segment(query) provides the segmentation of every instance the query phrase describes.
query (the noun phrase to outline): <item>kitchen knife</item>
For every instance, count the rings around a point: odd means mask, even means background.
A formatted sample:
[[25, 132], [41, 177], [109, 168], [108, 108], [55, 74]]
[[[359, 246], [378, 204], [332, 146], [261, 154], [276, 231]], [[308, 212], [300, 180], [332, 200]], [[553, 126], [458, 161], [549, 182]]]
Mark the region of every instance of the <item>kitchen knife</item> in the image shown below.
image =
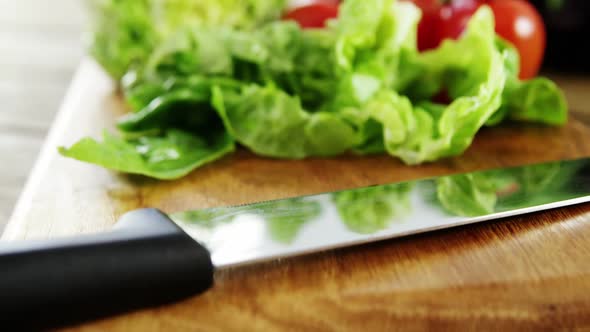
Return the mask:
[[123, 215], [111, 231], [99, 234], [41, 241], [7, 242], [0, 244], [0, 312], [4, 326], [17, 324], [22, 328], [45, 328], [65, 325], [121, 312], [175, 301], [204, 291], [212, 286], [214, 270], [343, 247], [549, 209], [590, 201], [590, 158], [444, 176], [434, 178], [366, 187], [316, 195], [282, 199], [238, 206], [196, 210], [168, 215], [154, 209], [139, 209]]

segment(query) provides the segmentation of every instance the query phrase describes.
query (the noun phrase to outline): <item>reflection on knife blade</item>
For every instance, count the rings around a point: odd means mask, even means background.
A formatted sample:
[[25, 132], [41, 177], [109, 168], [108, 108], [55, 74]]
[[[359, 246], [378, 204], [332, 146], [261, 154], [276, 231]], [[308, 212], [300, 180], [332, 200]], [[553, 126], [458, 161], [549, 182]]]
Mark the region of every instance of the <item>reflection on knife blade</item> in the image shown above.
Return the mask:
[[589, 162], [584, 159], [461, 174], [392, 184], [388, 184], [310, 196], [284, 199], [239, 206], [190, 211], [173, 215], [173, 219], [190, 234], [210, 250], [215, 266], [224, 266], [299, 254], [322, 249], [372, 241], [524, 213], [590, 200], [590, 175], [584, 172]]

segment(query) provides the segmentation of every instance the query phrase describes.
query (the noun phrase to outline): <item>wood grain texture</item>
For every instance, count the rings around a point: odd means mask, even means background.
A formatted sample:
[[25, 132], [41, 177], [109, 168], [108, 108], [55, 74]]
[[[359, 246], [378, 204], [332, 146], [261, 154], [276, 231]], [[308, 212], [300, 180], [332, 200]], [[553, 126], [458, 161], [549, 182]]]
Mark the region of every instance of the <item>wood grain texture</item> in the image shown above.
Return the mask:
[[[590, 204], [377, 243], [248, 267], [218, 271], [214, 288], [206, 294], [172, 305], [140, 311], [71, 328], [72, 331], [164, 331], [173, 330], [212, 331], [325, 330], [329, 331], [467, 329], [471, 330], [569, 328], [590, 326]], [[260, 158], [242, 151], [196, 171], [181, 180], [161, 182], [116, 174], [94, 166], [63, 158], [56, 153], [56, 146], [70, 144], [85, 135], [98, 136], [104, 127], [112, 127], [114, 118], [124, 112], [124, 106], [112, 90], [112, 84], [92, 61], [86, 61], [81, 67], [3, 238], [9, 240], [98, 232], [109, 228], [124, 211], [140, 207], [156, 207], [170, 213], [190, 208], [219, 206], [334, 190], [456, 172], [586, 156], [590, 156], [590, 117], [581, 109], [573, 114], [567, 126], [560, 128], [526, 125], [510, 125], [483, 130], [463, 156], [416, 167], [408, 167], [387, 156], [322, 159], [287, 161]]]

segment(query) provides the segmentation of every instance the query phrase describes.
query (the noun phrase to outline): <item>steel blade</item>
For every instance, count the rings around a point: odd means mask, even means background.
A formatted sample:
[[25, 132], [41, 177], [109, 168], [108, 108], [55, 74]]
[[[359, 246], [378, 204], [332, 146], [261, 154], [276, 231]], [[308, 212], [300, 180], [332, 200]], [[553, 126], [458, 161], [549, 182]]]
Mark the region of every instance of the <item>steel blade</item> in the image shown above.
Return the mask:
[[315, 195], [282, 199], [239, 206], [195, 210], [171, 215], [172, 219], [198, 241], [209, 249], [216, 267], [227, 267], [354, 245], [413, 234], [549, 209], [590, 201], [590, 158], [444, 176], [419, 180], [373, 186]]

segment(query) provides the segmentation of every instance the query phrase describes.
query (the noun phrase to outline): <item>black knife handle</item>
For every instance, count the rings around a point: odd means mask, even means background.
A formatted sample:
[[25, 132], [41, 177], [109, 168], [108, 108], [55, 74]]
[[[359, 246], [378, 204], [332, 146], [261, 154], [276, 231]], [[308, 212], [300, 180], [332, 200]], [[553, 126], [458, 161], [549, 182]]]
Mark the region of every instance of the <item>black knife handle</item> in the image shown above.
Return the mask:
[[0, 321], [3, 326], [18, 326], [22, 329], [43, 329], [68, 325], [135, 309], [171, 302], [202, 292], [213, 284], [213, 267], [209, 252], [183, 231], [163, 213], [154, 209], [139, 209], [123, 215], [111, 232], [100, 234], [44, 241], [7, 242], [0, 244]]

